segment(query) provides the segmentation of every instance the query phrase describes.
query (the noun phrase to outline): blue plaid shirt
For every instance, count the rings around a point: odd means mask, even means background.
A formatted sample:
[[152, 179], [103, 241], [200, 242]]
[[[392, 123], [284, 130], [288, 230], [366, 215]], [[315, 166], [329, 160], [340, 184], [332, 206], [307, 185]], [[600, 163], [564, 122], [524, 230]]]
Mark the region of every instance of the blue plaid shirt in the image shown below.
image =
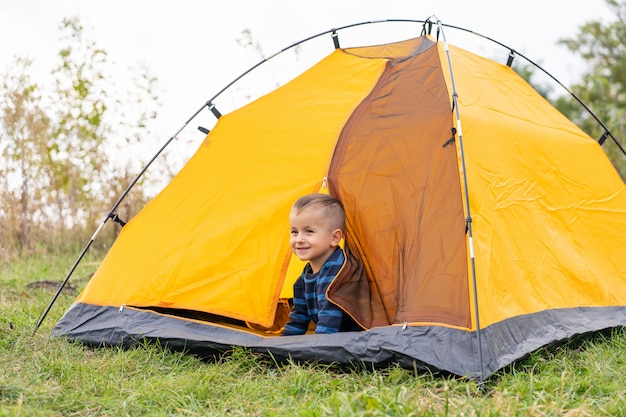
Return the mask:
[[338, 247], [327, 260], [318, 273], [314, 274], [308, 262], [301, 275], [294, 284], [294, 291], [293, 306], [289, 316], [289, 320], [283, 331], [283, 335], [298, 335], [305, 334], [311, 321], [316, 324], [315, 334], [328, 334], [351, 329], [354, 325], [352, 321], [339, 307], [327, 300], [326, 291], [332, 281], [342, 268], [344, 261], [344, 256], [342, 248]]

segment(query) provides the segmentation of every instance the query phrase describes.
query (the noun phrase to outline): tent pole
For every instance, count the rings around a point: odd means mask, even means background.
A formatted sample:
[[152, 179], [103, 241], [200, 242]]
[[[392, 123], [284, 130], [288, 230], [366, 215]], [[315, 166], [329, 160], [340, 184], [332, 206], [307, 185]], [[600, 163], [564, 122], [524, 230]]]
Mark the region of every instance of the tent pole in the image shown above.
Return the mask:
[[[492, 38], [462, 27], [442, 23], [442, 22], [433, 15], [425, 20], [405, 19], [388, 19], [358, 22], [324, 31], [295, 42], [284, 48], [263, 59], [245, 71], [210, 98], [207, 103], [210, 103], [236, 83], [258, 67], [283, 53], [309, 41], [324, 35], [330, 34], [336, 48], [339, 47], [338, 38], [338, 32], [344, 30], [366, 25], [386, 23], [422, 23], [422, 35], [430, 34], [432, 30], [433, 22], [430, 18], [435, 18], [438, 29], [438, 34], [443, 31], [444, 27], [461, 31], [477, 36], [502, 47], [509, 50], [508, 60], [512, 65], [512, 60], [516, 54], [533, 66], [547, 75], [559, 85], [581, 105], [585, 110], [602, 128], [606, 137], [610, 137], [625, 156], [626, 154], [626, 149], [604, 124], [580, 98], [551, 74], [539, 65], [514, 49]], [[443, 42], [447, 45], [447, 40]]]
[[59, 296], [66, 284], [85, 255], [95, 239], [97, 235], [103, 227], [109, 218], [109, 216], [107, 216], [94, 233], [87, 244], [85, 246], [68, 273], [65, 278], [60, 285], [57, 290], [47, 307], [39, 319], [33, 331], [33, 335], [36, 333]]
[[[294, 43], [265, 58], [245, 71], [220, 90], [201, 107], [163, 146], [154, 156], [120, 197], [81, 253], [68, 275], [62, 283], [54, 297], [37, 324], [33, 334], [37, 331], [56, 299], [78, 264], [91, 245], [98, 232], [110, 218], [124, 226], [124, 224], [114, 212], [133, 187], [152, 163], [161, 153], [196, 116], [207, 106], [218, 119], [220, 115], [213, 103], [216, 98], [249, 73], [261, 65], [284, 52], [308, 41], [330, 33], [337, 48], [338, 44], [338, 31], [364, 25], [386, 23], [423, 23], [423, 35], [427, 24], [429, 34], [432, 28], [432, 21], [430, 17], [425, 20], [403, 19], [388, 19], [360, 22], [328, 30], [308, 37]], [[604, 133], [601, 142], [610, 137], [622, 152], [626, 156], [626, 149], [622, 145], [592, 111], [575, 94], [539, 65], [513, 49], [491, 38], [464, 28], [452, 25], [444, 24], [434, 16], [430, 16], [436, 19], [437, 31], [442, 34], [449, 65], [453, 89], [453, 100], [456, 114], [463, 173], [467, 215], [466, 224], [469, 240], [468, 244], [471, 258], [475, 311], [480, 359], [481, 381], [484, 375], [479, 321], [475, 272], [474, 252], [470, 212], [469, 207], [467, 179], [465, 175], [465, 162], [462, 141], [462, 132], [458, 106], [457, 93], [455, 88], [448, 46], [442, 27], [446, 27], [470, 33], [509, 49], [510, 55], [517, 54], [550, 77], [568, 92], [604, 129]]]
[[[257, 63], [237, 77], [214, 95], [185, 122], [182, 127], [177, 130], [156, 153], [120, 196], [107, 215], [85, 246], [56, 292], [49, 304], [39, 319], [32, 334], [34, 335], [41, 325], [68, 281], [95, 239], [97, 235], [110, 218], [124, 226], [124, 222], [120, 220], [115, 211], [131, 190], [155, 160], [164, 150], [187, 126], [206, 106], [219, 120], [220, 115], [212, 102], [225, 91], [242, 78], [261, 65], [278, 55], [303, 43], [326, 34], [331, 33], [336, 35], [336, 31], [347, 28], [369, 24], [396, 20], [382, 20], [380, 21], [370, 21], [353, 24], [325, 31], [298, 41], [266, 58]], [[396, 21], [415, 22], [422, 22], [402, 19]]]
[[458, 95], [456, 89], [449, 48], [446, 39], [441, 22], [437, 19], [437, 24], [441, 33], [450, 72], [452, 91], [453, 106], [456, 118], [463, 177], [463, 184], [465, 196], [466, 214], [466, 226], [468, 237], [468, 245], [470, 254], [471, 272], [473, 287], [474, 312], [476, 325], [476, 331], [479, 359], [479, 366], [478, 377], [481, 383], [484, 379], [485, 372], [483, 361], [483, 354], [481, 334], [481, 329], [479, 316], [477, 284], [476, 275], [474, 249], [473, 239], [472, 220], [469, 201], [469, 190], [466, 172], [466, 167], [463, 142], [463, 134], [458, 102]]
[[37, 332], [68, 281], [83, 258], [93, 243], [95, 239], [109, 219], [119, 223], [124, 227], [125, 223], [118, 216], [115, 212], [119, 206], [139, 180], [143, 176], [147, 170], [169, 145], [205, 107], [209, 107], [211, 101], [208, 101], [191, 116], [161, 147], [129, 185], [121, 195], [96, 230], [77, 258], [63, 281], [62, 281], [53, 297], [39, 319], [33, 331], [33, 335]]

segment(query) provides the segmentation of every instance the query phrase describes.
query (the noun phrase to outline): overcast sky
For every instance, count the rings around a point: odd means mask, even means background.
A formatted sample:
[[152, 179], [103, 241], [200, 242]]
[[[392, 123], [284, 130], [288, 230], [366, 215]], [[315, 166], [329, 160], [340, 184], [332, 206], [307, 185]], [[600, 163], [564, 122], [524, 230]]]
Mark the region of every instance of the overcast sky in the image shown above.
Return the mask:
[[[140, 63], [146, 65], [158, 79], [163, 103], [156, 129], [163, 140], [167, 139], [206, 101], [241, 73], [262, 59], [261, 51], [240, 46], [236, 40], [246, 28], [267, 57], [294, 42], [329, 29], [364, 21], [394, 19], [410, 19], [423, 20], [434, 15], [445, 24], [462, 27], [489, 37], [516, 49], [540, 65], [566, 85], [575, 82], [580, 72], [580, 62], [563, 47], [555, 45], [558, 39], [573, 36], [585, 21], [612, 18], [603, 0], [401, 0], [317, 0], [311, 1], [289, 0], [183, 0], [179, 1], [151, 0], [0, 0], [0, 69], [3, 73], [16, 55], [33, 58], [39, 70], [51, 71], [61, 46], [59, 26], [64, 17], [79, 17], [84, 26], [90, 27], [89, 36], [108, 52], [110, 61], [125, 69]], [[343, 46], [355, 46], [351, 42], [379, 43], [378, 38], [385, 42], [397, 34], [398, 39], [419, 35], [420, 26], [401, 24], [376, 24], [353, 36], [339, 35]], [[446, 37], [449, 43], [472, 50], [467, 40], [456, 31], [446, 30]], [[327, 37], [319, 47], [320, 58], [332, 51], [332, 41]], [[277, 65], [290, 66], [296, 61], [305, 61], [306, 53], [298, 57], [292, 54]], [[505, 61], [506, 52], [494, 52], [494, 45], [476, 47], [485, 55], [501, 53]], [[278, 76], [269, 71], [269, 86], [279, 81]], [[238, 88], [239, 94], [245, 94], [243, 86]]]

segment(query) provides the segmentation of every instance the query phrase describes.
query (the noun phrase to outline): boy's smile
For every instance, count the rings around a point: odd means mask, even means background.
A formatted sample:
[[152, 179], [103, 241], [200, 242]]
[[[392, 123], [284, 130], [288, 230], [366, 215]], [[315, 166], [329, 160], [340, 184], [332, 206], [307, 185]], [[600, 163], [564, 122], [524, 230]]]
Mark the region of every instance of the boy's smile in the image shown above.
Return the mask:
[[306, 208], [298, 210], [293, 208], [290, 215], [291, 234], [290, 246], [295, 255], [301, 260], [309, 262], [315, 274], [319, 271], [327, 259], [334, 251], [342, 237], [342, 233], [340, 229], [331, 230], [328, 219], [324, 218], [321, 212], [315, 208]]

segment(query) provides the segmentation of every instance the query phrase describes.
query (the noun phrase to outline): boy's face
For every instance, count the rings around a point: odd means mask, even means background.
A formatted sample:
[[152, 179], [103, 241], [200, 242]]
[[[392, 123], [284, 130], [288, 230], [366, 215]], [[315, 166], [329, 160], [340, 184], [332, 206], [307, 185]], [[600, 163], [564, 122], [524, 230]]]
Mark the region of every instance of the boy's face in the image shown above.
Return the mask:
[[327, 219], [323, 217], [323, 212], [315, 207], [306, 207], [300, 210], [292, 209], [290, 215], [291, 236], [290, 241], [290, 246], [293, 252], [300, 260], [309, 261], [314, 273], [317, 273], [331, 254], [332, 254], [342, 238], [342, 231], [339, 229], [332, 230]]

